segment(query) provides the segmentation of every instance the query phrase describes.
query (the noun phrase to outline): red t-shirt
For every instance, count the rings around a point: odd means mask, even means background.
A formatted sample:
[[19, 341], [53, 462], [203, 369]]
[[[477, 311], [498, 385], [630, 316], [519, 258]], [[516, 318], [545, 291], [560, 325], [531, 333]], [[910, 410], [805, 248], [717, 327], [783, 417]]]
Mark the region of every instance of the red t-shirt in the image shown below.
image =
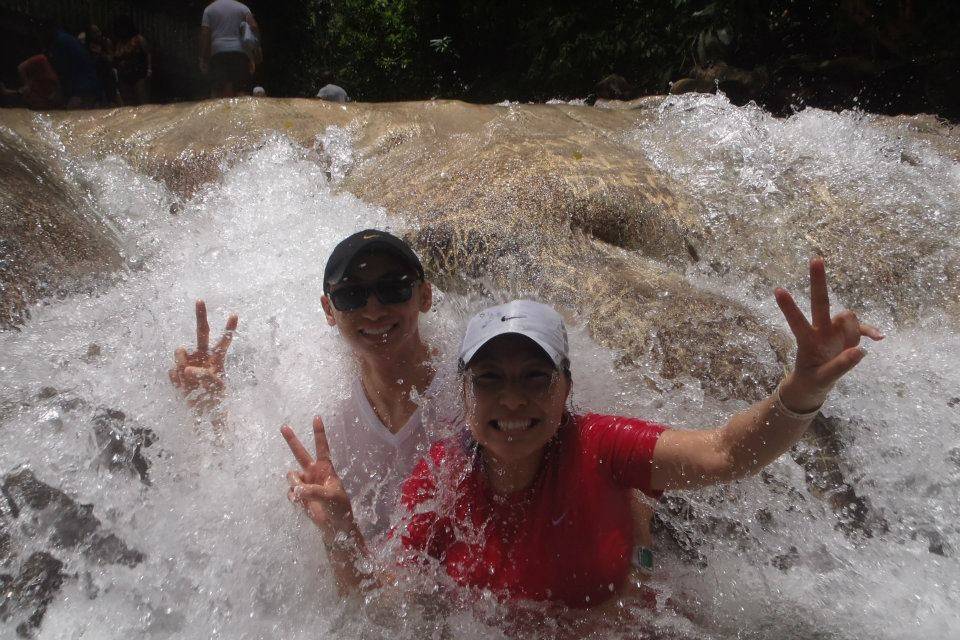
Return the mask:
[[59, 87], [59, 78], [46, 56], [42, 54], [38, 54], [29, 58], [20, 64], [18, 68], [25, 85], [24, 100], [31, 108], [43, 109], [52, 107]]
[[657, 496], [650, 488], [651, 464], [655, 444], [665, 427], [635, 419], [589, 414], [564, 425], [547, 448], [541, 471], [531, 487], [505, 497], [493, 493], [487, 484], [474, 444], [466, 435], [434, 443], [428, 460], [421, 460], [403, 486], [402, 501], [410, 513], [398, 530], [404, 549], [414, 557], [423, 553], [439, 560], [449, 575], [462, 585], [484, 588], [513, 598], [558, 601], [574, 607], [591, 606], [603, 601], [624, 582], [629, 570], [633, 536], [629, 489], [636, 488]]

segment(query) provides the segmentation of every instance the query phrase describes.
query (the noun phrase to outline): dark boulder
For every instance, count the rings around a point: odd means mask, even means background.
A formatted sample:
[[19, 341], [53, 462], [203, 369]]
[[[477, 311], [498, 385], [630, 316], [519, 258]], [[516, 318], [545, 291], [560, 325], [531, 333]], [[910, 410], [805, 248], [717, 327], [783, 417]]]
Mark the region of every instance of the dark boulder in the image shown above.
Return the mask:
[[3, 589], [0, 599], [0, 622], [16, 621], [16, 631], [18, 636], [28, 638], [38, 629], [49, 606], [67, 576], [63, 573], [63, 563], [47, 552], [40, 551], [34, 553], [23, 563], [17, 576], [0, 576]]
[[157, 437], [150, 429], [128, 425], [126, 415], [121, 411], [104, 407], [93, 418], [94, 437], [99, 450], [98, 461], [112, 471], [125, 470], [134, 475], [145, 485], [151, 485], [148, 473], [150, 462], [143, 454], [143, 450], [156, 442]]
[[93, 506], [89, 504], [79, 504], [65, 493], [42, 482], [27, 468], [8, 475], [3, 484], [3, 492], [8, 501], [10, 514], [14, 519], [23, 516], [28, 508], [38, 527], [47, 527], [49, 542], [55, 547], [61, 549], [80, 549], [84, 556], [96, 562], [134, 566], [144, 559], [142, 552], [130, 548], [119, 538], [113, 534], [101, 532], [102, 523], [93, 513]]
[[612, 74], [605, 77], [595, 85], [595, 89], [593, 93], [599, 98], [607, 100], [628, 100], [634, 97], [635, 93], [634, 88], [628, 80], [622, 76], [616, 74]]

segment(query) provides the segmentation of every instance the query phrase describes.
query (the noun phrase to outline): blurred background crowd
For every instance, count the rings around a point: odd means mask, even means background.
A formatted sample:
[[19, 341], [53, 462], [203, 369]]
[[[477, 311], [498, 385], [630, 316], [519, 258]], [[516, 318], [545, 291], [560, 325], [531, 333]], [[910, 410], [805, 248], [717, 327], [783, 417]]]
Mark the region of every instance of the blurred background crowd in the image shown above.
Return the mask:
[[[754, 101], [779, 115], [807, 106], [836, 109], [855, 108], [884, 113], [933, 112], [949, 118], [960, 118], [960, 3], [950, 0], [600, 0], [591, 3], [537, 0], [527, 2], [443, 0], [299, 0], [295, 2], [246, 2], [258, 22], [262, 56], [244, 91], [257, 87], [272, 96], [315, 96], [320, 88], [334, 81], [363, 101], [446, 98], [485, 102], [586, 98], [629, 99], [643, 95], [691, 91], [722, 91], [735, 103]], [[102, 89], [96, 100], [105, 104], [137, 104], [146, 100], [166, 102], [211, 96], [211, 79], [198, 65], [200, 19], [209, 2], [199, 0], [0, 0], [0, 78], [10, 89], [23, 86], [17, 67], [51, 45], [51, 21], [84, 46], [93, 61]], [[52, 41], [60, 52], [76, 48], [59, 35]]]

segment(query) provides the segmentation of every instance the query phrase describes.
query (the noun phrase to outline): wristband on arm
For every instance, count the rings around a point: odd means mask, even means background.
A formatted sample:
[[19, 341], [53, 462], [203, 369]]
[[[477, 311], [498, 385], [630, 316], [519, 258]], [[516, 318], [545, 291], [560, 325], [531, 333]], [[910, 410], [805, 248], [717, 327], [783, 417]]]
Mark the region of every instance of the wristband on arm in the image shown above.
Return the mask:
[[634, 567], [639, 570], [646, 573], [653, 573], [653, 557], [652, 550], [649, 548], [641, 546], [635, 546], [632, 551], [631, 558], [631, 562]]
[[816, 417], [823, 405], [822, 404], [808, 412], [800, 413], [794, 411], [785, 406], [781, 398], [780, 392], [781, 382], [774, 391], [772, 395], [773, 404], [776, 410], [782, 415], [789, 418], [800, 421], [809, 421]]

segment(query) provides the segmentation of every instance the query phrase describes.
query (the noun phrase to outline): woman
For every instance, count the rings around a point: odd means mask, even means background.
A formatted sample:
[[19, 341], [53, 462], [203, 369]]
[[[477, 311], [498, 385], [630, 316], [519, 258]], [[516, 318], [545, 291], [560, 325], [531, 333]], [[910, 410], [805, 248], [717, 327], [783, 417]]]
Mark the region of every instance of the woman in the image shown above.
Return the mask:
[[114, 48], [113, 62], [116, 69], [120, 96], [124, 105], [131, 106], [143, 105], [149, 102], [149, 89], [148, 82], [152, 75], [152, 59], [146, 39], [140, 32], [134, 20], [128, 16], [121, 16], [115, 23], [116, 44]]
[[[489, 589], [510, 598], [558, 601], [574, 607], [598, 605], [619, 589], [627, 577], [631, 539], [630, 489], [640, 489], [654, 496], [665, 490], [691, 489], [755, 474], [799, 440], [837, 380], [861, 361], [865, 352], [858, 347], [861, 336], [883, 339], [877, 328], [861, 324], [849, 310], [831, 318], [823, 260], [815, 259], [810, 263], [812, 325], [785, 290], [776, 290], [776, 299], [798, 343], [797, 364], [770, 397], [733, 416], [723, 428], [701, 431], [670, 429], [640, 420], [592, 414], [576, 415], [565, 407], [571, 389], [566, 333], [561, 317], [548, 307], [528, 301], [517, 301], [484, 311], [470, 321], [460, 353], [464, 382], [464, 408], [469, 432], [433, 445], [429, 459], [420, 463], [403, 487], [403, 502], [410, 515], [393, 533], [403, 548], [403, 562], [434, 558], [459, 584]], [[302, 505], [321, 530], [341, 590], [350, 591], [375, 582], [360, 569], [367, 548], [354, 523], [348, 498], [330, 462], [321, 420], [314, 420], [317, 457], [312, 459], [287, 426], [282, 431], [303, 469], [289, 474], [289, 498]]]

